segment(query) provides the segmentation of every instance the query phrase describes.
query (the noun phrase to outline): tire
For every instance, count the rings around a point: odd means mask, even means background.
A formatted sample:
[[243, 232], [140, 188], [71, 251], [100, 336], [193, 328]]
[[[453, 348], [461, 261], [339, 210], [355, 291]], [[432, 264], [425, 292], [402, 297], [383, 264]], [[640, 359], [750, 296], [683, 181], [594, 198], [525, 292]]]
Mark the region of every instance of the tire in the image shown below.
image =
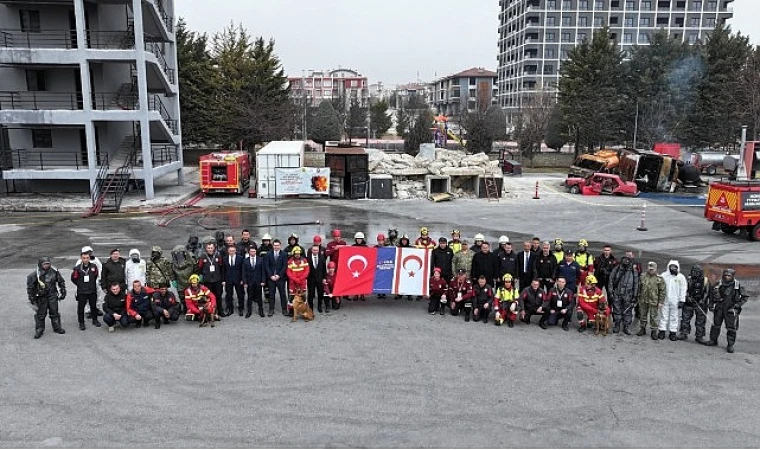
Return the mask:
[[577, 185], [578, 184], [574, 185], [569, 188], [569, 192], [572, 194], [580, 194], [581, 191], [579, 186]]
[[712, 176], [716, 174], [717, 170], [718, 169], [714, 166], [710, 166], [706, 168], [705, 171], [707, 175]]
[[760, 222], [753, 227], [748, 229], [748, 235], [751, 241], [760, 241]]
[[735, 233], [738, 229], [738, 227], [732, 226], [725, 224], [721, 224], [721, 231], [726, 234], [731, 235]]

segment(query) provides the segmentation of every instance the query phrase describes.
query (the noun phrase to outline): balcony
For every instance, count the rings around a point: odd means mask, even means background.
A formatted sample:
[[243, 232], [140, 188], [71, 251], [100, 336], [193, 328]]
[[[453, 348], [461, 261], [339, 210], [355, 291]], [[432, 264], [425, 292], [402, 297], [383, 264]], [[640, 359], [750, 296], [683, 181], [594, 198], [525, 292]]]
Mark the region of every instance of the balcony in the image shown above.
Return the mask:
[[[76, 30], [69, 29], [59, 30], [46, 30], [38, 32], [31, 32], [9, 29], [0, 29], [0, 48], [38, 49], [78, 49]], [[135, 44], [134, 33], [126, 31], [86, 31], [87, 48], [112, 50], [117, 49], [134, 49]]]
[[171, 68], [162, 51], [162, 47], [158, 43], [152, 42], [146, 42], [146, 51], [152, 53], [157, 58], [157, 62], [163, 73], [172, 85], [176, 83], [176, 76], [175, 78], [176, 71], [172, 68]]
[[0, 154], [0, 168], [5, 171], [12, 170], [54, 170], [58, 169], [81, 170], [88, 170], [88, 164], [86, 152], [76, 151], [67, 151], [61, 152], [53, 150], [45, 152], [35, 151], [29, 151], [26, 149], [10, 149]]
[[153, 5], [157, 12], [168, 33], [173, 33], [173, 17], [169, 15], [163, 7], [163, 3], [159, 0], [148, 0], [149, 4]]
[[154, 95], [149, 98], [149, 110], [153, 111], [158, 112], [162, 120], [175, 137], [178, 133], [178, 124], [177, 120], [174, 120], [165, 106], [161, 99], [158, 95]]
[[0, 110], [81, 110], [83, 107], [83, 98], [81, 92], [58, 92], [36, 91], [0, 91]]

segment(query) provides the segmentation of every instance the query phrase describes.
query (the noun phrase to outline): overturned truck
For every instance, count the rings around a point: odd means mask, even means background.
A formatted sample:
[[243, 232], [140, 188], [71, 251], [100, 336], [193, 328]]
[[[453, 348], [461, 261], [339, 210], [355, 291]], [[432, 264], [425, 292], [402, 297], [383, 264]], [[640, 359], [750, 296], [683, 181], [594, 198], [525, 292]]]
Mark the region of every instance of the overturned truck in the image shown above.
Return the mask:
[[631, 181], [636, 183], [639, 190], [643, 192], [669, 192], [675, 189], [679, 174], [679, 162], [672, 157], [645, 150], [624, 149], [618, 150], [604, 149], [592, 154], [580, 155], [570, 168], [569, 176], [588, 176], [588, 171], [618, 174], [625, 181]]

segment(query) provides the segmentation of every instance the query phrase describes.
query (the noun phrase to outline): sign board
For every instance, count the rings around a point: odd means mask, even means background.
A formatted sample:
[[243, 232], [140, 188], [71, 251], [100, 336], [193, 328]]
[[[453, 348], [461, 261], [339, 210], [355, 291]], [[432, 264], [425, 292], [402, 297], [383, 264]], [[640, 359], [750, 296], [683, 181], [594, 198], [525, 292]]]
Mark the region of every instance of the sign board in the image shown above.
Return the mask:
[[742, 211], [760, 211], [760, 192], [742, 192]]
[[330, 168], [311, 168], [303, 167], [301, 168], [279, 168], [275, 169], [276, 196], [291, 195], [329, 195], [330, 185]]

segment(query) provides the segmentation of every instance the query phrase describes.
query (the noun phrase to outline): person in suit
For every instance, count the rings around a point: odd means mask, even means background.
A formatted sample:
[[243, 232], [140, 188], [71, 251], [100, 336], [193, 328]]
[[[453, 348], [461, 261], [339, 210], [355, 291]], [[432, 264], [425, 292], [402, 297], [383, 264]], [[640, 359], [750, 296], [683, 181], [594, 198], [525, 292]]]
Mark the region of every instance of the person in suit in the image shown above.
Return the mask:
[[517, 255], [517, 260], [519, 284], [518, 289], [522, 289], [531, 284], [533, 277], [533, 267], [535, 254], [532, 249], [532, 245], [530, 241], [525, 241], [523, 244], [523, 251]]
[[254, 301], [257, 305], [258, 309], [258, 314], [262, 317], [264, 317], [262, 297], [262, 289], [265, 284], [264, 267], [264, 259], [258, 256], [256, 247], [252, 246], [248, 250], [248, 255], [243, 264], [243, 280], [244, 286], [247, 291], [247, 297], [245, 318], [249, 318], [252, 314], [252, 305]]
[[235, 245], [231, 245], [226, 248], [227, 255], [224, 258], [224, 271], [225, 303], [222, 314], [225, 316], [229, 316], [233, 314], [233, 295], [236, 294], [238, 302], [238, 314], [243, 317], [243, 308], [245, 297], [242, 269], [243, 271], [243, 258], [237, 254]]
[[[326, 258], [322, 253], [319, 245], [315, 244], [310, 248], [310, 252], [307, 258], [309, 266], [309, 274], [307, 278], [308, 296], [308, 301], [309, 307], [313, 309], [315, 294], [317, 298], [317, 306], [319, 313], [323, 312], [323, 305], [324, 295], [323, 280], [325, 279], [327, 271], [326, 264]], [[330, 312], [330, 307], [329, 303], [325, 302], [325, 312]]]
[[269, 306], [268, 317], [274, 314], [275, 291], [279, 290], [279, 294], [281, 306], [282, 314], [287, 316], [287, 296], [285, 291], [287, 278], [286, 275], [288, 256], [281, 246], [281, 242], [277, 238], [273, 242], [273, 247], [272, 251], [268, 252], [264, 264], [265, 274], [269, 291]]

